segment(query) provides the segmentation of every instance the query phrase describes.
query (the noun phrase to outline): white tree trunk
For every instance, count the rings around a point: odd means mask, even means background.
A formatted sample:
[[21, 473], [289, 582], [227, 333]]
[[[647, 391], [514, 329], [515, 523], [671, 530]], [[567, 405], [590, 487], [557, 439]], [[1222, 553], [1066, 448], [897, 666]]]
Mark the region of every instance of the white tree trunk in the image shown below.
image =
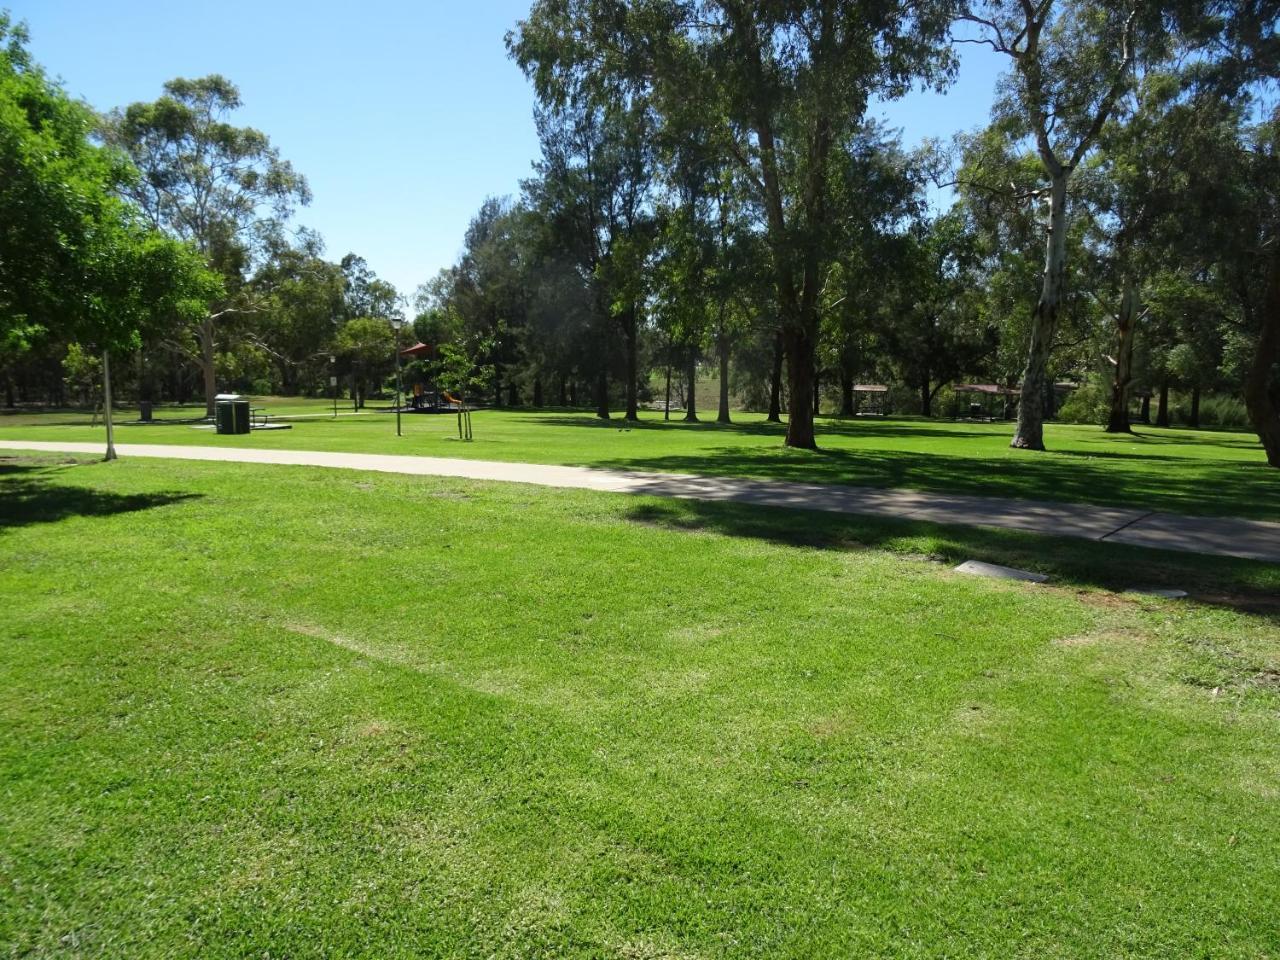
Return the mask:
[[203, 379], [206, 404], [206, 418], [213, 418], [215, 414], [215, 397], [217, 392], [215, 359], [214, 320], [210, 317], [202, 321], [199, 328], [199, 336]]
[[103, 350], [104, 418], [106, 430], [107, 445], [104, 460], [109, 461], [117, 459], [117, 454], [114, 447], [111, 382], [109, 362], [109, 351]]
[[1126, 277], [1123, 284], [1119, 309], [1116, 315], [1117, 329], [1117, 343], [1111, 405], [1106, 431], [1116, 433], [1131, 433], [1128, 405], [1128, 390], [1132, 377], [1132, 362], [1136, 330], [1139, 313], [1139, 295], [1137, 287], [1130, 278]]
[[1023, 376], [1016, 432], [1010, 447], [1043, 451], [1043, 426], [1048, 360], [1055, 335], [1065, 276], [1067, 231], [1067, 185], [1069, 171], [1064, 169], [1052, 177], [1050, 192], [1050, 205], [1042, 289], [1033, 317], [1028, 356]]

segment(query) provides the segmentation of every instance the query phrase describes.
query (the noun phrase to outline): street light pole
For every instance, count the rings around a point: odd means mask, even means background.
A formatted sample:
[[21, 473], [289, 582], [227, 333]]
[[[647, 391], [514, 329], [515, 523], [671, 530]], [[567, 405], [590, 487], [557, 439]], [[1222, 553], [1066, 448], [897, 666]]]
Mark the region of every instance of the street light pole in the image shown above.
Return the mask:
[[405, 319], [402, 315], [397, 314], [392, 316], [390, 321], [395, 334], [396, 385], [396, 428], [398, 437], [402, 436], [401, 418], [402, 394], [401, 360], [400, 351], [400, 331]]

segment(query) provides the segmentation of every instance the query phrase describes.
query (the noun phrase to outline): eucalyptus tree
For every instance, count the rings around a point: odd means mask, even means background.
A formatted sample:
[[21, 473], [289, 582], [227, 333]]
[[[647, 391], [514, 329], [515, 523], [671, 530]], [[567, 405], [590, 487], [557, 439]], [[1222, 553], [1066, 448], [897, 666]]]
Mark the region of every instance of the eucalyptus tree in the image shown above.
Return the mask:
[[396, 311], [399, 301], [399, 294], [394, 285], [377, 277], [364, 258], [354, 253], [347, 253], [339, 263], [343, 282], [343, 299], [340, 318], [347, 320], [357, 317], [389, 317]]
[[931, 219], [918, 220], [902, 235], [894, 269], [888, 276], [880, 340], [901, 379], [918, 389], [920, 415], [933, 416], [933, 402], [939, 390], [963, 375], [973, 372], [995, 351], [997, 335], [995, 327], [979, 316], [977, 288], [979, 261], [976, 241], [958, 208]]
[[329, 350], [344, 314], [346, 283], [341, 265], [323, 259], [323, 245], [315, 234], [304, 234], [298, 243], [281, 242], [273, 248], [249, 281], [248, 286], [257, 305], [257, 321], [244, 336], [268, 355], [275, 367], [282, 392], [291, 395], [327, 376]]
[[839, 373], [842, 415], [854, 413], [854, 378], [874, 367], [870, 349], [881, 340], [879, 331], [905, 322], [888, 305], [896, 289], [900, 307], [904, 298], [913, 303], [913, 280], [897, 281], [907, 267], [904, 239], [924, 214], [925, 153], [904, 154], [898, 135], [870, 121], [857, 127], [840, 147], [832, 183], [831, 203], [837, 228], [836, 257], [826, 276], [822, 309], [824, 354], [828, 366]]
[[539, 0], [529, 18], [544, 38], [536, 76], [540, 87], [560, 77], [588, 74], [614, 89], [650, 90], [661, 122], [668, 129], [689, 122], [691, 111], [679, 107], [691, 96], [707, 103], [695, 122], [716, 124], [727, 162], [734, 164], [762, 214], [787, 362], [790, 409], [786, 443], [795, 447], [816, 448], [812, 410], [815, 356], [823, 282], [834, 255], [830, 189], [839, 147], [863, 117], [872, 97], [891, 97], [905, 92], [916, 80], [943, 81], [953, 58], [943, 41], [952, 6], [947, 2], [800, 0], [766, 4], [737, 0]]
[[492, 372], [488, 382], [493, 392], [493, 403], [498, 406], [504, 403], [503, 390], [507, 391], [506, 402], [515, 402], [517, 393], [516, 379], [505, 375], [520, 363], [532, 283], [532, 262], [536, 252], [529, 231], [527, 210], [507, 199], [488, 198], [472, 220], [465, 234], [463, 252], [450, 274], [449, 298], [469, 341], [484, 345], [489, 352], [483, 359]]
[[[649, 269], [658, 225], [653, 206], [655, 172], [652, 88], [635, 65], [641, 38], [626, 28], [626, 4], [604, 0], [541, 0], [507, 37], [508, 50], [532, 82], [540, 105], [535, 115], [543, 154], [535, 178], [526, 187], [529, 201], [553, 226], [564, 249], [569, 251], [593, 292], [597, 357], [596, 405], [598, 417], [609, 417], [608, 382], [619, 334], [622, 341], [626, 419], [637, 420], [640, 342]], [[600, 62], [575, 39], [575, 23], [592, 16], [607, 63]]]
[[207, 414], [212, 416], [216, 384], [216, 333], [219, 320], [247, 309], [245, 279], [261, 248], [262, 241], [290, 216], [296, 204], [310, 202], [308, 185], [259, 130], [231, 125], [227, 117], [243, 104], [237, 87], [223, 76], [212, 75], [197, 79], [174, 79], [164, 84], [164, 93], [157, 101], [135, 103], [110, 115], [103, 130], [106, 141], [125, 150], [141, 174], [123, 192], [142, 209], [152, 225], [196, 246], [208, 266], [223, 277], [225, 294], [195, 326], [196, 358], [202, 370]]
[[1040, 165], [1038, 186], [1029, 192], [1045, 203], [1044, 254], [1039, 296], [1032, 314], [1017, 424], [1011, 447], [1043, 451], [1044, 398], [1049, 388], [1048, 367], [1067, 280], [1069, 180], [1094, 146], [1117, 103], [1132, 84], [1135, 49], [1139, 43], [1160, 42], [1169, 24], [1157, 5], [1135, 0], [979, 0], [964, 7], [958, 20], [972, 31], [958, 40], [984, 44], [1010, 59], [1012, 74], [1001, 90], [994, 109], [996, 127], [1013, 142], [1031, 141]]

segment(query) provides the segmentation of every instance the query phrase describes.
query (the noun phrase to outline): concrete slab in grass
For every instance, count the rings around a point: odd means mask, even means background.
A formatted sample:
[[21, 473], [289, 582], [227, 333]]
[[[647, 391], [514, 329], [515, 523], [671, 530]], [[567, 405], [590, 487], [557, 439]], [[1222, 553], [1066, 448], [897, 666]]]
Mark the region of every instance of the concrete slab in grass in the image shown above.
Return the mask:
[[985, 577], [1037, 583], [1045, 583], [1049, 578], [1044, 575], [1036, 573], [984, 562], [971, 560], [963, 563], [954, 568], [956, 572]]
[[1129, 594], [1153, 597], [1167, 599], [1180, 599], [1185, 598], [1189, 595], [1186, 591], [1178, 589], [1150, 588], [1130, 588], [1124, 592]]

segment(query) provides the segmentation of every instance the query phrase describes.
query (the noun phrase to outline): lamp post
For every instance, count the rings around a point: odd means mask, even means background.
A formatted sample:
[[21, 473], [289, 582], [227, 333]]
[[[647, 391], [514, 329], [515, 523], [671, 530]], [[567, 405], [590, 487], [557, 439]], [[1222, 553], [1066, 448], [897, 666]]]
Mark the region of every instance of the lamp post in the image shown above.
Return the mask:
[[389, 319], [395, 335], [396, 386], [396, 428], [398, 437], [402, 436], [401, 419], [402, 393], [401, 376], [400, 331], [405, 321], [402, 314], [394, 314]]
[[333, 394], [333, 418], [336, 419], [337, 415], [338, 393], [338, 380], [336, 374], [336, 355], [329, 355], [330, 371], [330, 383]]

